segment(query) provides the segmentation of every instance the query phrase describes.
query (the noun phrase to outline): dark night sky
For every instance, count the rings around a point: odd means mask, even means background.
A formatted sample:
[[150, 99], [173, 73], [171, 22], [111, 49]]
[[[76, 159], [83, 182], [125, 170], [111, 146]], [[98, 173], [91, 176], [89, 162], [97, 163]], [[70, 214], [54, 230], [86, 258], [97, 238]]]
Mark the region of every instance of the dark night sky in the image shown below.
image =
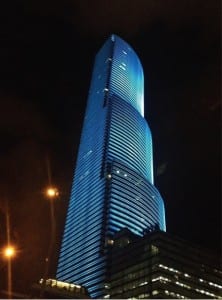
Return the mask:
[[[23, 1], [23, 5], [16, 3], [5, 10], [2, 45], [0, 50], [1, 68], [0, 93], [1, 102], [0, 119], [1, 145], [0, 154], [1, 179], [0, 184], [1, 223], [0, 244], [4, 244], [4, 202], [8, 198], [11, 214], [12, 239], [20, 250], [14, 263], [15, 275], [14, 289], [20, 290], [43, 275], [43, 259], [46, 254], [50, 232], [49, 217], [49, 205], [43, 195], [43, 191], [48, 182], [46, 162], [48, 156], [50, 162], [53, 183], [59, 187], [61, 195], [56, 205], [57, 231], [59, 241], [63, 226], [65, 211], [68, 201], [73, 171], [95, 54], [111, 33], [116, 33], [128, 42], [135, 50], [140, 58], [144, 68], [145, 84], [145, 102], [146, 118], [153, 132], [155, 183], [165, 200], [167, 231], [217, 252], [221, 245], [221, 231], [220, 155], [221, 151], [220, 122], [220, 1], [193, 0], [137, 1], [122, 0], [118, 1], [76, 1]], [[5, 262], [1, 261], [0, 268], [6, 271]]]

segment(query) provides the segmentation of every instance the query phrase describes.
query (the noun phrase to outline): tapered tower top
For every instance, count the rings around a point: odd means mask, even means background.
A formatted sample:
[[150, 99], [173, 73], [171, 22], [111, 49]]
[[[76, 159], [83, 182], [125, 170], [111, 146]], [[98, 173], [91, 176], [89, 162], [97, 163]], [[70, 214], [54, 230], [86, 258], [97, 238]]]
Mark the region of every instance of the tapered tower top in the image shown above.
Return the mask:
[[110, 73], [109, 84], [106, 88], [108, 88], [110, 93], [120, 97], [126, 101], [130, 104], [144, 117], [144, 80], [143, 69], [140, 61], [136, 53], [129, 44], [122, 39], [118, 35], [112, 34], [107, 40], [102, 47], [97, 55], [101, 61], [101, 52], [104, 52], [104, 48], [112, 48], [110, 55], [106, 60], [108, 59], [112, 60]]

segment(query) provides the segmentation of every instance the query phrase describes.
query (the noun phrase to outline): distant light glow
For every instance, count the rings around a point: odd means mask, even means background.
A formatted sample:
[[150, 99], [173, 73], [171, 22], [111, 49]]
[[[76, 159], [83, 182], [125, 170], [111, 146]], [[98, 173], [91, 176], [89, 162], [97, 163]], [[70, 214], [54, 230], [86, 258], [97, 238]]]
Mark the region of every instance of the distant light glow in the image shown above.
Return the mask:
[[53, 198], [59, 196], [59, 194], [58, 189], [53, 187], [49, 187], [48, 189], [47, 187], [46, 194], [49, 198]]
[[3, 252], [5, 257], [8, 258], [10, 258], [14, 256], [15, 254], [15, 248], [12, 246], [7, 246], [4, 250]]

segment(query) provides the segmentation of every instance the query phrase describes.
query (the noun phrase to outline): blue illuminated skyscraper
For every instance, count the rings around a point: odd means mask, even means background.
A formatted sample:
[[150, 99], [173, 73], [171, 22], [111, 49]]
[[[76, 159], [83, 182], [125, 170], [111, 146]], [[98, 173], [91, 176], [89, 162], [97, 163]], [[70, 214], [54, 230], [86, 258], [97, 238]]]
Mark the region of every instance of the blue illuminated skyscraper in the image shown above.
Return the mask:
[[106, 278], [106, 258], [107, 246], [112, 243], [112, 235], [125, 226], [136, 234], [143, 235], [144, 231], [151, 226], [158, 225], [160, 229], [165, 230], [165, 214], [163, 201], [153, 182], [153, 161], [151, 132], [144, 117], [144, 85], [143, 70], [139, 59], [133, 49], [124, 41], [116, 35], [112, 35], [105, 43], [96, 56], [82, 132], [71, 195], [58, 265], [57, 276], [59, 280], [78, 283], [86, 286], [93, 297], [100, 297], [104, 295], [104, 285]]

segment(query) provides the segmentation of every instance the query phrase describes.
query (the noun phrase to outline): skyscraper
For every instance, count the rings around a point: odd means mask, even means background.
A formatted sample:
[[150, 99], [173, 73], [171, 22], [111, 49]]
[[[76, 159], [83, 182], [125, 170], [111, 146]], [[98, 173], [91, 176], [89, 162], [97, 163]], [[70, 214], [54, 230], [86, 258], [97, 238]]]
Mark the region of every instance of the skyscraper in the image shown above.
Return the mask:
[[143, 70], [139, 59], [133, 49], [124, 41], [116, 35], [111, 35], [97, 54], [95, 62], [84, 121], [67, 216], [57, 271], [57, 278], [64, 281], [73, 282], [86, 286], [92, 297], [102, 297], [106, 277], [106, 250], [108, 245], [112, 243], [112, 235], [122, 228], [126, 227], [136, 234], [142, 235], [146, 229], [152, 226], [158, 226], [161, 230], [165, 230], [165, 214], [163, 201], [153, 182], [153, 166], [152, 139], [149, 127], [144, 117], [144, 83]]

